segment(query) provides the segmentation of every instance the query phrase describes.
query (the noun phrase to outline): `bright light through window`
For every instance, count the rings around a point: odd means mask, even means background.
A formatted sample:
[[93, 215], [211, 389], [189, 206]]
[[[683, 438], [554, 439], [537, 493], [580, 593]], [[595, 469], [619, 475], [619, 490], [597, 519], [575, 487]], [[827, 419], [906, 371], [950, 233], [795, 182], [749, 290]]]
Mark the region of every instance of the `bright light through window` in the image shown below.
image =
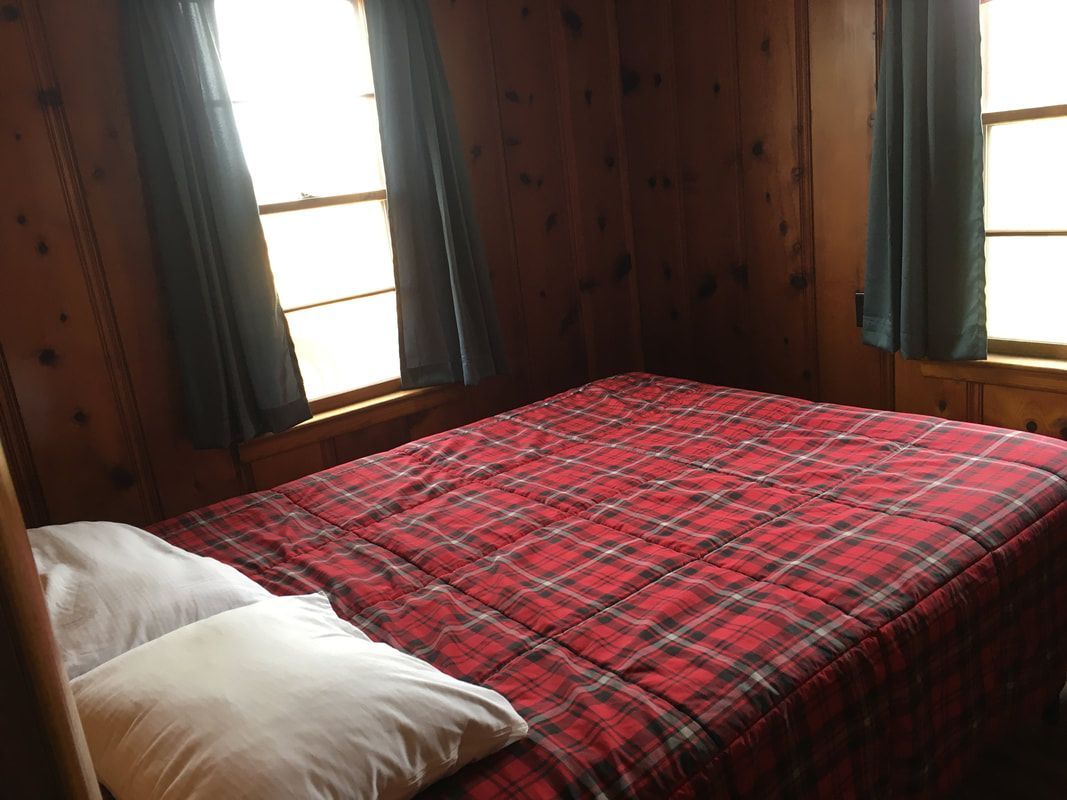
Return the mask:
[[360, 0], [218, 0], [216, 6], [220, 54], [246, 159], [253, 180], [279, 297], [287, 316], [309, 398], [319, 401], [395, 380], [399, 374], [396, 309], [383, 168], [365, 18]]
[[1067, 49], [1062, 38], [1067, 28], [1067, 0], [989, 0], [981, 5], [983, 62], [983, 117], [986, 128], [986, 193], [988, 326], [992, 349], [1036, 355], [1048, 354], [1063, 355], [1058, 346], [1067, 345], [1067, 316], [1060, 307], [1067, 287]]

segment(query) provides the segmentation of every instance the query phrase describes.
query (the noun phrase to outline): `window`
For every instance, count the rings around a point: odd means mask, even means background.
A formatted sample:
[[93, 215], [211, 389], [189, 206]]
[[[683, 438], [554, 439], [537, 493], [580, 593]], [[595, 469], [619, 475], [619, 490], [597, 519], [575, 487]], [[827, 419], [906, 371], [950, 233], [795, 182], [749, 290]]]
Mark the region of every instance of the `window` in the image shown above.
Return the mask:
[[216, 6], [220, 55], [244, 152], [253, 181], [280, 302], [286, 314], [309, 398], [317, 412], [399, 384], [399, 355], [394, 281], [383, 168], [366, 25], [360, 0], [303, 0], [295, 6], [290, 0], [219, 0]]
[[1067, 358], [1067, 104], [1067, 3], [1062, 0], [987, 0], [981, 6], [984, 79], [983, 111], [986, 139], [987, 298], [990, 350], [1002, 353]]

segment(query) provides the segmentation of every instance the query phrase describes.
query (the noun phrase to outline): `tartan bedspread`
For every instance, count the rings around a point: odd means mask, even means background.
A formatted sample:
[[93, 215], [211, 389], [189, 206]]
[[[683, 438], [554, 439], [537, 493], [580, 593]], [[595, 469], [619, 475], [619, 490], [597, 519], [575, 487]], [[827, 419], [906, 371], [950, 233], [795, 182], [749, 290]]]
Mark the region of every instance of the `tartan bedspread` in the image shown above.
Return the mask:
[[501, 691], [530, 723], [530, 737], [430, 788], [426, 796], [489, 798], [534, 797], [750, 798], [939, 796], [955, 784], [981, 750], [1055, 695], [1067, 669], [1067, 445], [1039, 436], [902, 414], [854, 409], [639, 374], [604, 379], [532, 405], [280, 486], [201, 509], [155, 526], [155, 532], [181, 547], [229, 562], [278, 594], [328, 591], [337, 612], [368, 633], [455, 675]]

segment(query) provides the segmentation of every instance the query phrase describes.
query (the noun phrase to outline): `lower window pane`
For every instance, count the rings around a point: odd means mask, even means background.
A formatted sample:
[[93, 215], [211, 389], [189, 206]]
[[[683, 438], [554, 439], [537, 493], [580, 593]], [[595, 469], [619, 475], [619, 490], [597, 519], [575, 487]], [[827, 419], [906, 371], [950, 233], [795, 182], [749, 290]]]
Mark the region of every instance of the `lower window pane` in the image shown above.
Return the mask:
[[265, 214], [261, 218], [277, 292], [283, 308], [292, 308], [392, 287], [394, 283], [393, 264], [388, 224], [384, 201], [368, 201], [341, 205]]
[[383, 294], [289, 313], [287, 319], [309, 399], [316, 400], [394, 379], [399, 376], [399, 351], [395, 291]]
[[1063, 300], [1067, 295], [1067, 237], [1045, 236], [1041, 237], [990, 237], [987, 242], [987, 289], [988, 331], [991, 338], [1033, 342], [1067, 343], [1067, 315], [1063, 307]]

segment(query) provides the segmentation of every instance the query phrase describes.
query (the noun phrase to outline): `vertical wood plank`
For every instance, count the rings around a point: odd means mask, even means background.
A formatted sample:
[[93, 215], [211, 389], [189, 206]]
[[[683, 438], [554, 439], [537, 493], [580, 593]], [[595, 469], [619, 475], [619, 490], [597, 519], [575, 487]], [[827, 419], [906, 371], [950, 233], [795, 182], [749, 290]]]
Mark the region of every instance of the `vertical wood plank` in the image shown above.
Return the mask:
[[686, 255], [697, 358], [693, 358], [693, 377], [740, 387], [751, 385], [751, 305], [742, 254], [740, 148], [734, 0], [675, 0], [673, 4], [673, 38], [678, 116], [680, 149]]
[[737, 3], [737, 18], [743, 182], [742, 207], [745, 219], [747, 276], [752, 295], [754, 348], [757, 385], [763, 389], [809, 398], [817, 393], [817, 351], [814, 317], [814, 280], [805, 243], [811, 232], [805, 213], [805, 183], [809, 178], [808, 164], [804, 163], [806, 129], [799, 115], [802, 92], [797, 80], [804, 69], [798, 57], [798, 9], [806, 8], [805, 0], [791, 0], [787, 6], [778, 0], [745, 0]]
[[588, 375], [581, 306], [578, 295], [573, 234], [574, 220], [570, 218], [561, 139], [561, 128], [549, 30], [548, 3], [525, 3], [518, 0], [493, 0], [488, 6], [508, 183], [525, 313], [529, 373], [541, 396], [582, 383]]
[[815, 256], [821, 398], [828, 401], [875, 408], [885, 406], [884, 374], [880, 352], [861, 343], [861, 332], [855, 322], [855, 293], [863, 289], [869, 176], [875, 106], [876, 60], [876, 7], [872, 0], [827, 0], [811, 4], [812, 177], [814, 188]]
[[571, 210], [578, 253], [577, 268], [584, 326], [590, 365], [590, 377], [602, 377], [635, 369], [641, 365], [640, 324], [629, 205], [624, 176], [617, 98], [618, 87], [614, 16], [605, 0], [560, 0], [552, 3], [549, 21], [555, 49]]
[[485, 414], [509, 407], [532, 396], [527, 371], [528, 351], [523, 299], [515, 244], [513, 219], [508, 191], [500, 123], [499, 94], [491, 48], [486, 0], [431, 0], [435, 31], [447, 74], [460, 136], [464, 144], [472, 191], [494, 291], [494, 295], [508, 362], [508, 377], [479, 385], [476, 394]]
[[685, 246], [685, 223], [682, 205], [678, 133], [679, 121], [675, 104], [675, 77], [673, 55], [673, 26], [670, 0], [618, 0], [616, 5], [618, 29], [623, 122], [625, 130], [630, 192], [635, 225], [635, 250], [641, 306], [641, 324], [646, 363], [651, 371], [682, 376], [690, 374], [693, 367], [693, 331]]
[[8, 797], [65, 798], [72, 800], [99, 800], [100, 793], [78, 715], [54, 637], [30, 546], [2, 449], [0, 449], [0, 644], [0, 677], [5, 693], [3, 713], [0, 717], [0, 768], [4, 776], [4, 792]]

